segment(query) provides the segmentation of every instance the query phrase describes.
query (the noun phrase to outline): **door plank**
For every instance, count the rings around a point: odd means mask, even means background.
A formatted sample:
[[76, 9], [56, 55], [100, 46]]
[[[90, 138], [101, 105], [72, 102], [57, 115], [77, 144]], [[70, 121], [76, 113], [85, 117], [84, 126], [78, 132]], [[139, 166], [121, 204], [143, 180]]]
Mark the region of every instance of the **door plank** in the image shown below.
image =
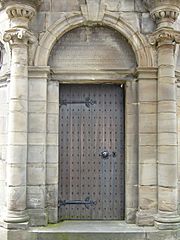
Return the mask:
[[[124, 219], [124, 129], [124, 97], [123, 90], [119, 86], [109, 85], [61, 85], [60, 90], [60, 100], [65, 100], [69, 103], [60, 107], [60, 113], [60, 164], [60, 171], [59, 198], [63, 200], [83, 200], [87, 197], [97, 202], [96, 206], [86, 208], [85, 205], [68, 205], [60, 207], [59, 214], [61, 219], [120, 219]], [[97, 103], [88, 108], [83, 101], [88, 97]], [[99, 154], [105, 150], [109, 151], [111, 156], [104, 160]], [[116, 156], [112, 156], [112, 152], [116, 152]]]

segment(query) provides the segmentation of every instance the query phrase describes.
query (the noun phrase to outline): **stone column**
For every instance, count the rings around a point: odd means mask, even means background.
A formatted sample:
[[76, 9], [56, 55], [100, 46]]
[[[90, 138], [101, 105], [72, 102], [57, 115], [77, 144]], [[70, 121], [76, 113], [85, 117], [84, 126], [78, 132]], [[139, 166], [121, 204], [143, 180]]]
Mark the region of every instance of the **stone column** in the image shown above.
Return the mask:
[[27, 224], [19, 224], [28, 222], [28, 215], [26, 211], [26, 188], [27, 154], [27, 127], [28, 123], [27, 119], [28, 107], [28, 43], [34, 39], [32, 34], [28, 29], [28, 23], [35, 14], [35, 8], [28, 5], [18, 3], [13, 5], [12, 2], [6, 7], [6, 11], [11, 22], [11, 28], [4, 33], [4, 41], [9, 42], [11, 49], [10, 89], [9, 104], [8, 127], [7, 165], [6, 170], [7, 196], [6, 212], [3, 221], [7, 223], [7, 227], [11, 228], [12, 224], [23, 225]]
[[153, 9], [151, 13], [157, 24], [157, 29], [153, 34], [152, 38], [150, 39], [151, 43], [157, 45], [158, 65], [158, 117], [158, 124], [157, 128], [158, 134], [157, 142], [158, 146], [157, 162], [158, 178], [158, 213], [155, 220], [155, 225], [160, 229], [174, 229], [180, 227], [180, 218], [177, 212], [178, 204], [177, 198], [178, 182], [177, 169], [178, 171], [177, 160], [177, 139], [178, 135], [177, 128], [177, 120], [176, 97], [175, 61], [175, 43], [179, 37], [173, 28], [173, 24], [177, 18], [179, 10], [177, 6], [173, 6], [171, 1], [171, 5], [159, 6]]

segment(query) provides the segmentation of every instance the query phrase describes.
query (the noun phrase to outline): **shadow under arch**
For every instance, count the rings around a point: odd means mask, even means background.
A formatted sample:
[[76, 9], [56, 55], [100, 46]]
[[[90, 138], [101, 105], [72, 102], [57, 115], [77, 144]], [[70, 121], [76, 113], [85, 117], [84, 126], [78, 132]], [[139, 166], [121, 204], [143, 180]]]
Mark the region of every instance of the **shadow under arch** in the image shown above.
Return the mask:
[[[135, 54], [138, 67], [155, 67], [155, 61], [152, 47], [150, 45], [145, 37], [140, 33], [134, 30], [130, 25], [125, 22], [125, 20], [114, 14], [109, 12], [105, 12], [103, 19], [99, 22], [91, 22], [91, 24], [103, 25], [114, 29], [122, 34], [127, 40], [130, 44]], [[34, 66], [47, 66], [50, 53], [53, 47], [58, 40], [66, 33], [70, 31], [75, 28], [82, 26], [88, 26], [89, 23], [84, 17], [81, 13], [77, 14], [71, 13], [58, 20], [51, 26], [50, 26], [41, 39], [35, 53]]]

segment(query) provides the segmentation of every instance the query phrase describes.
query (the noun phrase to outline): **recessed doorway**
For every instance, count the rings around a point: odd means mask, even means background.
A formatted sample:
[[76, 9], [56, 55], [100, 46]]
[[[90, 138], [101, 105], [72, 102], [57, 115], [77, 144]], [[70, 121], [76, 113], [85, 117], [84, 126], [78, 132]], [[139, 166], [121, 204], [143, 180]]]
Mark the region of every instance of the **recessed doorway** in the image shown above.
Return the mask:
[[124, 128], [124, 89], [118, 85], [100, 85], [62, 84], [60, 87], [60, 108], [59, 131], [60, 132], [59, 141], [59, 220], [65, 220], [70, 219], [77, 220], [81, 219], [98, 220], [123, 220], [125, 209], [125, 165]]

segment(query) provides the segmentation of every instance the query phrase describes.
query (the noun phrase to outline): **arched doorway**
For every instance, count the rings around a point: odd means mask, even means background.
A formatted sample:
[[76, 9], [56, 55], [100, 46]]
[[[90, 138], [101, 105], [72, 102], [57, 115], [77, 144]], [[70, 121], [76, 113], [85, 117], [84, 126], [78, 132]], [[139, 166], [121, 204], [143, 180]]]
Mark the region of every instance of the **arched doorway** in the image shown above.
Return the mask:
[[[59, 79], [60, 85], [59, 135], [59, 215], [60, 219], [108, 219], [112, 220], [119, 219], [124, 219], [125, 212], [125, 116], [124, 82], [119, 76], [115, 81], [109, 73], [129, 72], [136, 67], [136, 59], [134, 53], [126, 39], [118, 32], [110, 28], [106, 28], [101, 26], [79, 27], [67, 33], [56, 43], [51, 52], [48, 64], [51, 68], [52, 75], [52, 79]], [[103, 72], [104, 76], [99, 79], [97, 75]], [[109, 75], [108, 80], [105, 78]], [[65, 78], [63, 80], [62, 73]]]

